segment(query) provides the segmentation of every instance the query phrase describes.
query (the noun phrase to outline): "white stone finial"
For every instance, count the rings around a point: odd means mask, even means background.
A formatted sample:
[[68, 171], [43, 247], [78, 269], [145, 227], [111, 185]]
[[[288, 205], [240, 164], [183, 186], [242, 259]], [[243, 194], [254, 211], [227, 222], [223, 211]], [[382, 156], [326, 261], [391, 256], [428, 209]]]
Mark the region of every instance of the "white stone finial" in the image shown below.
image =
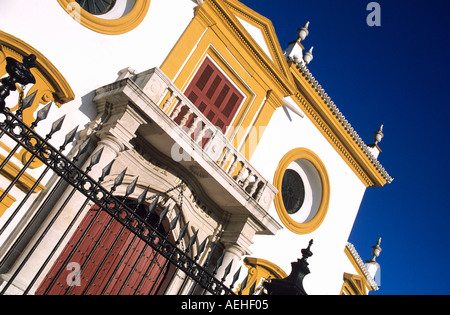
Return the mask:
[[309, 20], [305, 25], [304, 27], [298, 29], [298, 31], [297, 38], [300, 43], [302, 41], [308, 36], [309, 32], [308, 28], [310, 23]]
[[311, 47], [309, 51], [305, 53], [304, 52], [303, 59], [303, 60], [307, 66], [313, 59], [313, 55], [312, 52], [314, 47]]
[[132, 76], [136, 75], [136, 70], [130, 67], [126, 67], [118, 72], [118, 79], [117, 77], [116, 81], [119, 81], [123, 79], [128, 78]]
[[376, 146], [379, 142], [380, 143], [384, 136], [383, 131], [383, 125], [381, 125], [381, 126], [378, 131], [377, 130], [374, 134], [374, 138], [375, 144]]
[[376, 258], [378, 258], [382, 250], [380, 246], [381, 242], [381, 237], [380, 237], [377, 242], [372, 248], [372, 257], [373, 255], [371, 262], [375, 262], [376, 260]]

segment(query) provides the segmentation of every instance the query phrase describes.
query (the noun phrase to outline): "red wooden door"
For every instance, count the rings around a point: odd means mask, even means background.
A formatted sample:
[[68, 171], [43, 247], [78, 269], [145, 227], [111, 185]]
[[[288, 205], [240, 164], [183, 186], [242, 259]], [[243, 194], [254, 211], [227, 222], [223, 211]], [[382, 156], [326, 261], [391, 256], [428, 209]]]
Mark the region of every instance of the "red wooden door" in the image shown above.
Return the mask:
[[[133, 294], [142, 295], [155, 294], [162, 282], [167, 271], [166, 259], [132, 233], [121, 224], [104, 211], [100, 212], [96, 219], [95, 216], [99, 208], [95, 207], [89, 211], [39, 287], [35, 294], [63, 295], [68, 290], [68, 294], [115, 295], [128, 295]], [[89, 224], [95, 219], [91, 228], [87, 229]], [[81, 238], [82, 242], [77, 246], [75, 245]], [[76, 277], [79, 270], [79, 278]], [[65, 262], [69, 256], [72, 256]]]

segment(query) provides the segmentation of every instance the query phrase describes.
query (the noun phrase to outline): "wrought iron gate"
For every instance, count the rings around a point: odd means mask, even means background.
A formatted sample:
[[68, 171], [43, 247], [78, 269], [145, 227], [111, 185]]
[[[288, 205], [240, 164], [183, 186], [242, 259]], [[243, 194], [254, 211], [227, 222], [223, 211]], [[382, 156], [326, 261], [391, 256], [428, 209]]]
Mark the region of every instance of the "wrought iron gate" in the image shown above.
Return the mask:
[[[136, 190], [136, 180], [128, 185], [124, 196], [116, 196], [115, 191], [123, 182], [126, 170], [118, 175], [110, 189], [105, 189], [102, 184], [111, 171], [112, 162], [103, 168], [101, 176], [96, 180], [90, 176], [91, 169], [101, 160], [101, 150], [91, 156], [86, 170], [77, 166], [79, 161], [88, 150], [89, 140], [80, 145], [76, 154], [70, 159], [62, 153], [74, 139], [77, 132], [76, 128], [67, 134], [58, 149], [49, 142], [62, 128], [64, 117], [55, 121], [47, 135], [42, 138], [34, 129], [47, 118], [52, 104], [47, 105], [37, 112], [37, 119], [29, 126], [22, 121], [22, 113], [33, 101], [35, 94], [25, 98], [14, 113], [4, 106], [4, 100], [9, 94], [9, 89], [14, 89], [14, 74], [11, 70], [10, 76], [2, 80], [0, 99], [0, 140], [7, 138], [14, 142], [13, 148], [0, 164], [0, 171], [6, 167], [18, 149], [25, 148], [29, 153], [28, 159], [14, 177], [9, 178], [10, 184], [1, 190], [0, 202], [5, 198], [26, 172], [33, 160], [38, 159], [44, 163], [40, 175], [0, 228], [0, 237], [6, 235], [20, 217], [22, 225], [0, 258], [0, 274], [9, 274], [0, 285], [0, 295], [11, 294], [21, 273], [27, 273], [28, 283], [22, 284], [21, 293], [28, 294], [204, 294], [224, 295], [233, 294], [232, 289], [238, 279], [240, 270], [234, 275], [231, 287], [224, 284], [232, 268], [231, 263], [225, 268], [223, 276], [219, 279], [217, 273], [223, 262], [223, 256], [218, 259], [214, 254], [216, 247], [205, 239], [196, 249], [194, 258], [193, 247], [197, 241], [197, 232], [187, 238], [188, 223], [184, 225], [179, 215], [169, 221], [167, 217], [168, 208], [158, 208], [158, 196], [150, 196], [147, 189], [135, 201], [128, 198]], [[28, 275], [29, 266], [33, 257], [59, 217], [63, 215], [71, 198], [79, 198], [80, 194], [84, 197], [78, 210], [74, 213], [73, 218], [59, 238], [52, 240], [51, 249], [40, 266], [33, 266], [33, 275]], [[35, 198], [34, 191], [49, 172], [53, 172], [58, 178], [36, 207], [28, 210], [29, 202]], [[67, 240], [89, 204], [94, 204], [68, 243]], [[68, 191], [67, 199], [56, 208], [51, 202], [63, 191]], [[176, 278], [179, 283], [177, 292], [168, 291]], [[200, 265], [201, 253], [209, 253]], [[179, 231], [177, 239], [172, 236], [175, 229]], [[184, 249], [179, 246], [183, 241]]]

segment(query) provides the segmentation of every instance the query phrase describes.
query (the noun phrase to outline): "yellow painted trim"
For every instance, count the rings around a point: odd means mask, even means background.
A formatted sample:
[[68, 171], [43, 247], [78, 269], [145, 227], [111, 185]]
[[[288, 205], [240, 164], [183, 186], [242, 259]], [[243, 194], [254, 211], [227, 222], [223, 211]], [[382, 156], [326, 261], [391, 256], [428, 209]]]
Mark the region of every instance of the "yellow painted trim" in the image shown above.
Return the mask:
[[[213, 29], [209, 28], [202, 33], [201, 41], [195, 45], [195, 49], [185, 64], [181, 65], [180, 59], [171, 59], [179, 55], [180, 52], [186, 53], [186, 45], [194, 41], [182, 37], [178, 44], [184, 44], [175, 48], [160, 68], [170, 77], [178, 72], [177, 66], [182, 67], [173, 83], [183, 91], [187, 88], [198, 69], [206, 58], [211, 59], [219, 68], [239, 89], [243, 94], [245, 98], [241, 106], [235, 115], [231, 125], [227, 130], [226, 135], [236, 148], [243, 140], [247, 130], [249, 130], [251, 122], [263, 104], [265, 94], [265, 90], [255, 78], [243, 68], [242, 62], [248, 63], [247, 61], [239, 60], [230, 52], [229, 46], [225, 45], [222, 40]], [[255, 70], [256, 64], [248, 67]], [[179, 57], [182, 61], [186, 57]]]
[[20, 62], [24, 55], [32, 54], [36, 55], [36, 67], [32, 68], [31, 71], [35, 77], [38, 85], [41, 81], [39, 88], [44, 91], [38, 100], [47, 103], [51, 101], [55, 102], [57, 106], [61, 106], [61, 105], [71, 101], [75, 98], [75, 95], [69, 84], [63, 76], [53, 64], [41, 53], [33, 47], [21, 40], [11, 35], [0, 30], [0, 76], [3, 76], [6, 72], [3, 64], [5, 57], [11, 57], [19, 59]]
[[344, 273], [344, 281], [340, 294], [343, 295], [345, 291], [346, 296], [347, 295], [367, 295], [367, 290], [366, 292], [365, 288], [367, 285], [367, 280], [363, 277], [359, 275], [355, 275], [347, 273]]
[[[202, 5], [195, 7], [195, 16], [161, 66], [161, 70], [169, 77], [180, 90], [185, 90], [206, 55], [210, 56], [243, 92], [247, 97], [237, 114], [226, 135], [236, 148], [243, 144], [241, 152], [246, 158], [250, 159], [258, 144], [266, 127], [276, 108], [282, 105], [281, 100], [284, 96], [293, 94], [296, 90], [292, 76], [277, 39], [271, 22], [237, 1], [205, 0]], [[248, 21], [260, 29], [271, 51], [271, 59], [267, 56], [235, 16]], [[265, 97], [270, 94], [270, 99], [266, 101]]]
[[[36, 67], [32, 68], [31, 71], [37, 82], [27, 90], [27, 96], [37, 91], [36, 97], [32, 105], [23, 112], [23, 121], [30, 126], [35, 119], [33, 115], [40, 105], [53, 102], [59, 107], [66, 103], [71, 101], [75, 98], [75, 94], [66, 80], [54, 65], [42, 54], [34, 48], [23, 41], [7, 33], [0, 31], [0, 77], [6, 74], [6, 64], [5, 57], [11, 57], [17, 60], [22, 61], [23, 56], [32, 54], [36, 55]], [[22, 149], [18, 154], [18, 159], [26, 162], [29, 158], [28, 150]], [[41, 161], [36, 159], [31, 163], [30, 168], [36, 168], [42, 165]], [[17, 106], [10, 109], [13, 111], [17, 109]], [[19, 91], [22, 88], [18, 87]]]
[[366, 287], [369, 291], [373, 291], [374, 290], [367, 280], [364, 272], [356, 259], [348, 248], [347, 245], [344, 250], [345, 255], [346, 255], [350, 262], [357, 272], [360, 277], [364, 280], [364, 283]]
[[280, 95], [276, 95], [274, 91], [270, 90], [267, 94], [265, 103], [263, 105], [254, 122], [250, 132], [245, 140], [244, 146], [241, 153], [245, 155], [246, 158], [250, 160], [258, 145], [276, 109], [283, 105]]
[[[208, 15], [214, 17], [215, 24], [212, 27], [219, 29], [228, 36], [221, 38], [225, 41], [230, 40], [238, 44], [231, 47], [236, 48], [241, 47], [258, 66], [258, 68], [262, 69], [267, 80], [273, 85], [283, 90], [283, 95], [291, 95], [295, 90], [295, 86], [291, 76], [288, 72], [283, 73], [282, 69], [269, 58], [262, 50], [256, 42], [242, 25], [236, 18], [236, 12], [233, 12], [232, 10], [246, 13], [246, 18], [251, 16], [254, 19], [260, 19], [261, 23], [265, 23], [267, 28], [272, 28], [271, 36], [275, 36], [271, 39], [267, 38], [265, 39], [270, 42], [278, 42], [270, 20], [263, 17], [238, 1], [204, 0], [203, 4], [199, 6], [197, 11], [208, 10]], [[280, 47], [275, 57], [281, 63], [286, 63]], [[244, 52], [238, 49], [237, 53]]]
[[291, 63], [291, 71], [295, 80], [299, 92], [294, 96], [302, 110], [310, 119], [324, 136], [340, 155], [366, 187], [379, 186], [384, 186], [387, 182], [386, 180], [360, 146], [328, 107], [326, 103], [313, 86], [300, 72], [295, 64]]
[[[322, 223], [326, 216], [328, 210], [330, 195], [330, 186], [328, 174], [325, 166], [318, 156], [310, 150], [303, 148], [296, 148], [287, 153], [281, 160], [275, 172], [274, 179], [274, 186], [278, 189], [279, 193], [274, 197], [274, 202], [276, 210], [282, 222], [288, 229], [297, 234], [308, 234], [316, 230]], [[318, 172], [322, 183], [322, 199], [316, 215], [309, 222], [301, 223], [294, 221], [285, 209], [281, 194], [282, 180], [285, 172], [290, 163], [299, 159], [304, 159], [312, 163]]]
[[241, 290], [241, 283], [238, 287], [236, 292], [239, 292], [243, 295], [249, 295], [250, 288], [256, 283], [257, 286], [260, 285], [263, 280], [278, 279], [283, 279], [288, 277], [287, 273], [277, 265], [267, 260], [259, 258], [246, 257], [244, 260], [244, 264], [248, 269], [248, 276], [246, 286]]
[[285, 58], [272, 23], [269, 19], [263, 16], [236, 0], [224, 0], [229, 10], [235, 14], [233, 15], [229, 15], [229, 19], [232, 19], [236, 25], [241, 23], [235, 18], [237, 16], [251, 24], [257, 28], [259, 28], [263, 35], [271, 54], [271, 59], [264, 58], [265, 54], [251, 36], [247, 32], [247, 30], [240, 28], [241, 32], [246, 35], [245, 37], [251, 45], [253, 50], [257, 51], [261, 59], [264, 59], [267, 64], [273, 63], [274, 65], [290, 86], [287, 90], [291, 90], [294, 87], [292, 77], [290, 73], [288, 65]]
[[[2, 217], [5, 212], [16, 200], [14, 197], [9, 194], [7, 194], [0, 203], [0, 217]], [[0, 197], [4, 192], [4, 190], [0, 188]]]
[[[23, 192], [28, 193], [35, 183], [36, 183], [36, 179], [28, 173], [24, 172], [15, 185]], [[10, 160], [6, 164], [0, 171], [0, 175], [6, 178], [11, 181], [15, 179], [21, 170], [21, 168], [16, 165]], [[39, 191], [46, 189], [45, 185], [40, 184], [34, 189], [33, 193], [41, 192]], [[5, 159], [3, 155], [0, 154], [0, 164], [2, 164]]]
[[126, 33], [136, 28], [143, 20], [146, 16], [150, 6], [150, 0], [137, 0], [130, 12], [120, 18], [114, 19], [105, 19], [91, 14], [79, 6], [78, 3], [72, 0], [58, 0], [58, 1], [62, 8], [78, 22], [82, 25], [96, 32], [108, 35], [116, 35]]

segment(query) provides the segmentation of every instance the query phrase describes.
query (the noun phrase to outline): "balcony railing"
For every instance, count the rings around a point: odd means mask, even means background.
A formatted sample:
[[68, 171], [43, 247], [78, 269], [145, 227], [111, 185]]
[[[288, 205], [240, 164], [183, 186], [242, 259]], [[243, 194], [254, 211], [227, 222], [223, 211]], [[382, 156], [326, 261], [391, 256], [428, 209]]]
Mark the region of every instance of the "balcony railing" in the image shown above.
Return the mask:
[[121, 103], [132, 107], [134, 117], [139, 116], [142, 129], [135, 133], [165, 156], [169, 157], [165, 162], [177, 167], [182, 166], [191, 172], [190, 177], [196, 177], [208, 197], [212, 198], [219, 208], [224, 209], [232, 214], [236, 213], [249, 215], [258, 221], [262, 229], [259, 233], [266, 234], [275, 234], [281, 227], [268, 213], [269, 208], [278, 191], [244, 156], [219, 129], [210, 122], [202, 113], [170, 80], [159, 68], [154, 68], [136, 75], [124, 78], [96, 90], [94, 101], [97, 105], [100, 111], [107, 107], [103, 104], [112, 104], [113, 109]]
[[202, 157], [206, 157], [214, 161], [218, 167], [244, 191], [248, 198], [253, 200], [260, 206], [267, 211], [276, 193], [278, 192], [276, 188], [257, 171], [245, 157], [227, 138], [220, 129], [213, 125], [193, 103], [177, 88], [161, 70], [157, 68], [153, 68], [132, 78], [135, 83], [143, 89], [151, 92], [147, 94], [150, 98], [168, 118], [177, 124], [185, 135], [187, 139], [191, 138], [191, 148], [201, 154]]

